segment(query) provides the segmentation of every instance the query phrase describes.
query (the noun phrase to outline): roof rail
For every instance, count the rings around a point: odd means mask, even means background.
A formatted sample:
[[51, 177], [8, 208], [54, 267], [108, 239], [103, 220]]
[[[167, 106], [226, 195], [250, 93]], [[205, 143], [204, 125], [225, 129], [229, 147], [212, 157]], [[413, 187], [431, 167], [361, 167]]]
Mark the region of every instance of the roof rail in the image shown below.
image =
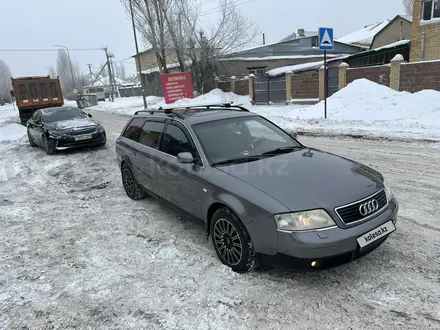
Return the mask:
[[185, 109], [206, 108], [208, 109], [213, 108], [229, 108], [232, 110], [238, 110], [246, 112], [249, 112], [249, 110], [243, 107], [243, 104], [239, 104], [235, 105], [231, 104], [234, 102], [229, 102], [231, 103], [227, 103], [211, 104], [213, 103], [205, 104], [181, 105], [179, 105], [159, 107], [159, 110], [163, 110], [165, 113], [169, 113], [177, 109]]
[[139, 110], [134, 113], [134, 115], [136, 115], [140, 113], [148, 113], [152, 114], [157, 113], [167, 114], [169, 116], [175, 116], [179, 118], [180, 119], [184, 119], [184, 117], [182, 114], [178, 113], [174, 113], [170, 111], [157, 110], [151, 109], [146, 109], [142, 110]]

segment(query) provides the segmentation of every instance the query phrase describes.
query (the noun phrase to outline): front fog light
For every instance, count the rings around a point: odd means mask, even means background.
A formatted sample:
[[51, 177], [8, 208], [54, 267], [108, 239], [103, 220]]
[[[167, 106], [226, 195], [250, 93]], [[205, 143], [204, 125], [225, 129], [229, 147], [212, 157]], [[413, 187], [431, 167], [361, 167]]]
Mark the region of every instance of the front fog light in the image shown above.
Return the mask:
[[283, 214], [279, 214], [275, 215], [275, 219], [279, 230], [290, 231], [300, 231], [321, 229], [336, 226], [336, 225], [332, 218], [328, 214], [325, 210], [318, 209], [320, 210], [315, 210]]

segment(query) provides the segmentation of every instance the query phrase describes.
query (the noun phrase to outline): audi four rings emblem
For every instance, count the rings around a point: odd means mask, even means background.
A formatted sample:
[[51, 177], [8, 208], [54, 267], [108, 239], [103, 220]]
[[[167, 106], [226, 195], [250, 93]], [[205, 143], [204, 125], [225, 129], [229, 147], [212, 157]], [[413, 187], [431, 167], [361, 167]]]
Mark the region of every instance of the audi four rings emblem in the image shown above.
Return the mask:
[[359, 207], [359, 211], [362, 216], [365, 216], [371, 214], [379, 209], [379, 204], [376, 199], [374, 199], [360, 205]]

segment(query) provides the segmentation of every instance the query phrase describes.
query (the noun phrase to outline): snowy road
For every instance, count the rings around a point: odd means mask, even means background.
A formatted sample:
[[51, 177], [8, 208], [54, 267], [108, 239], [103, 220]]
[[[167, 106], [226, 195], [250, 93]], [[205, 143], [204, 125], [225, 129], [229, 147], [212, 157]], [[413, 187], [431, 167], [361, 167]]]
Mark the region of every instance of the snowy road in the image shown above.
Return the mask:
[[440, 329], [440, 188], [440, 147], [434, 144], [419, 144], [309, 138], [300, 138], [303, 143], [358, 160], [381, 171], [386, 175], [401, 206], [397, 232], [375, 252], [350, 264], [316, 273], [304, 273], [279, 268], [242, 275], [233, 273], [219, 262], [201, 226], [184, 218], [153, 200], [131, 201], [124, 193], [115, 159], [114, 141], [128, 118], [94, 111], [93, 116], [105, 125], [109, 133], [109, 142], [106, 148], [47, 156], [42, 149], [32, 149], [25, 140], [20, 146], [3, 152], [0, 161], [0, 329], [318, 329]]

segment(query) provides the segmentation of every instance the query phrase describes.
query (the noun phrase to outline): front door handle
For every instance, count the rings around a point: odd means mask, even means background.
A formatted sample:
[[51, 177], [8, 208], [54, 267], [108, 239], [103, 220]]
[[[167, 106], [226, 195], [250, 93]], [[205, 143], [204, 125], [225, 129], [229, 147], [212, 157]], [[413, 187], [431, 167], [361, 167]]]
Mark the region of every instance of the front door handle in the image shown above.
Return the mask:
[[162, 169], [162, 165], [161, 164], [157, 164], [156, 166], [158, 169]]

